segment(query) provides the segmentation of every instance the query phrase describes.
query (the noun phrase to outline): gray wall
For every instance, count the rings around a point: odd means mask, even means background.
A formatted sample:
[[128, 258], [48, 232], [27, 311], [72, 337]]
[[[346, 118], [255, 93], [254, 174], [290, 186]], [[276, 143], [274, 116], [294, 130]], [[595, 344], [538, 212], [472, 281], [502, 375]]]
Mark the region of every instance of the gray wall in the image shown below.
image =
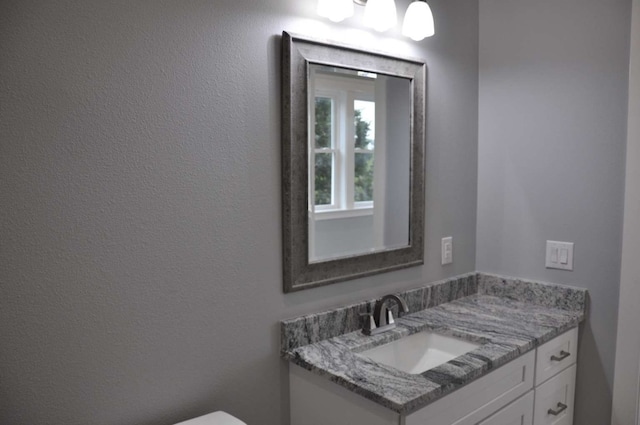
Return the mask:
[[406, 100], [411, 98], [410, 84], [398, 78], [386, 78], [386, 110], [387, 122], [395, 125], [387, 125], [385, 160], [386, 164], [386, 180], [390, 183], [385, 186], [384, 225], [384, 245], [396, 247], [409, 245], [409, 222], [410, 190], [401, 190], [410, 187], [411, 151], [410, 147], [411, 111], [411, 102]]
[[[590, 314], [580, 343], [575, 424], [602, 425], [610, 421], [618, 298], [626, 133], [630, 0], [567, 0], [480, 0], [480, 45], [479, 148], [477, 266], [478, 270], [576, 285], [589, 289], [591, 298]], [[573, 272], [546, 270], [544, 266], [545, 243], [547, 239], [575, 242], [575, 268]]]
[[314, 255], [311, 259], [313, 261], [356, 254], [361, 254], [367, 252], [376, 247], [374, 237], [375, 229], [373, 215], [366, 215], [364, 216], [326, 219], [322, 220], [315, 220], [314, 227], [314, 246], [315, 250]]
[[[315, 1], [187, 0], [178, 1], [8, 0], [0, 2], [0, 311], [0, 424], [166, 424], [221, 408], [252, 424], [276, 425], [287, 424], [286, 364], [278, 358], [278, 320], [367, 298], [475, 269], [476, 232], [478, 4], [464, 0], [432, 0], [430, 4], [437, 18], [438, 35], [421, 43], [405, 42], [398, 35], [371, 36], [364, 46], [427, 58], [429, 69], [427, 172], [426, 266], [288, 295], [282, 294], [280, 202], [280, 31], [318, 34], [328, 28], [332, 38], [357, 42], [349, 24], [322, 23], [315, 18]], [[439, 239], [452, 233], [456, 244], [456, 263], [444, 268], [439, 265]]]
[[640, 119], [640, 46], [640, 0], [633, 0], [629, 86], [628, 130], [627, 138], [624, 221], [618, 324], [616, 348], [614, 386], [611, 425], [622, 425], [638, 423], [638, 409], [640, 373], [639, 365], [640, 353], [640, 333], [637, 328], [640, 323], [640, 309], [638, 305], [640, 298], [640, 219]]

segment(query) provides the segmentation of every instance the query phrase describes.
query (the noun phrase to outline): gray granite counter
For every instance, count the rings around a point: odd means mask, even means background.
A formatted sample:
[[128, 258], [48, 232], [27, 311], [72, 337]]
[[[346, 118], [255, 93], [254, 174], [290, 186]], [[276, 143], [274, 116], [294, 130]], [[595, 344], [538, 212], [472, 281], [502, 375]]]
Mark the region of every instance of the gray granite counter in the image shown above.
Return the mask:
[[[376, 336], [365, 336], [358, 330], [349, 329], [347, 317], [356, 317], [355, 312], [366, 307], [369, 302], [282, 322], [282, 355], [291, 362], [332, 381], [383, 406], [403, 414], [408, 414], [432, 402], [579, 324], [585, 316], [587, 294], [584, 289], [482, 274], [474, 274], [452, 279], [400, 294], [414, 305], [419, 294], [422, 298], [423, 309], [396, 319], [397, 328]], [[429, 330], [482, 344], [477, 349], [421, 374], [409, 374], [376, 362], [357, 353], [423, 330]], [[424, 302], [426, 295], [435, 292], [450, 294], [435, 302]], [[340, 330], [330, 321], [341, 318]], [[464, 282], [462, 290], [454, 291], [450, 288], [460, 288], [459, 282]], [[320, 337], [319, 329], [330, 329]], [[359, 322], [352, 319], [351, 328]]]

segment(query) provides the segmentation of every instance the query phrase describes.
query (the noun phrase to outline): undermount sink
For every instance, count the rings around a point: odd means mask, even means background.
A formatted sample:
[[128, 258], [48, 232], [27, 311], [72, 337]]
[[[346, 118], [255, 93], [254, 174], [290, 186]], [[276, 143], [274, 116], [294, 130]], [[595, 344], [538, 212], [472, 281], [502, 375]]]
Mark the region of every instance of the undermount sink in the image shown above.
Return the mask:
[[452, 337], [423, 331], [377, 347], [358, 353], [375, 361], [395, 368], [411, 374], [418, 374], [438, 366], [479, 347], [481, 345]]

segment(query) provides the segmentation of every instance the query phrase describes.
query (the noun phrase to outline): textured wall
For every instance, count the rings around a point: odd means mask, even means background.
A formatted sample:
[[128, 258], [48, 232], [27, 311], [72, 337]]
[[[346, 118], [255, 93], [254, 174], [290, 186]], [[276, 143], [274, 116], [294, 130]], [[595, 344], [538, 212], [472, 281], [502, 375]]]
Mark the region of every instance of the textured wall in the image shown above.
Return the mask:
[[[590, 316], [581, 336], [575, 421], [579, 425], [603, 425], [610, 421], [618, 298], [626, 135], [630, 0], [545, 0], [534, 2], [523, 0], [480, 0], [480, 46], [479, 147], [477, 269], [483, 271], [570, 284], [588, 288], [591, 297]], [[575, 241], [575, 268], [573, 272], [544, 269], [545, 240]]]
[[336, 218], [311, 221], [310, 227], [314, 233], [313, 241], [314, 247], [314, 252], [311, 258], [314, 261], [321, 259], [335, 258], [339, 254], [343, 256], [367, 252], [376, 246], [374, 235], [375, 228], [373, 215], [340, 218]]
[[[287, 423], [287, 365], [279, 359], [278, 321], [474, 270], [476, 229], [478, 4], [464, 0], [432, 0], [438, 35], [420, 43], [406, 42], [396, 35], [363, 37], [363, 45], [426, 58], [429, 66], [426, 247], [426, 266], [288, 295], [282, 294], [280, 202], [280, 34], [282, 30], [326, 36], [355, 43], [360, 35], [345, 25], [321, 24], [314, 16], [315, 1], [185, 0], [148, 1], [46, 0], [7, 0], [0, 3], [0, 291], [0, 424], [168, 424], [216, 409], [224, 409], [251, 424], [279, 425]], [[454, 266], [439, 266], [439, 239], [452, 233], [456, 246]]]
[[406, 123], [406, 125], [387, 125], [385, 160], [386, 179], [391, 183], [385, 186], [384, 234], [383, 238], [385, 246], [400, 246], [407, 245], [409, 240], [409, 220], [410, 190], [399, 190], [399, 188], [410, 188], [411, 152], [409, 143], [399, 143], [403, 141], [409, 141], [411, 125], [411, 102], [405, 102], [411, 96], [410, 85], [404, 84], [402, 80], [395, 78], [388, 78], [386, 89], [386, 104], [388, 121], [394, 123], [399, 122]]
[[637, 327], [640, 322], [640, 310], [637, 305], [640, 300], [640, 226], [640, 119], [640, 47], [640, 0], [633, 0], [630, 59], [628, 127], [626, 159], [625, 201], [621, 274], [615, 370], [611, 425], [622, 425], [638, 423], [638, 400], [640, 396], [639, 380], [640, 334]]

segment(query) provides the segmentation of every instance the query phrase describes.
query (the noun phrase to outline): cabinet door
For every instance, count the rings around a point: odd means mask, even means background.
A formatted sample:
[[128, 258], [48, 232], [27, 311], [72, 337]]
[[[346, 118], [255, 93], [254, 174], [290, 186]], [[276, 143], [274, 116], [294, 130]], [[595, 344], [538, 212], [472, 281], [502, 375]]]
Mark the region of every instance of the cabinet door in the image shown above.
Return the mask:
[[573, 425], [574, 394], [575, 390], [576, 365], [574, 365], [547, 381], [543, 384], [535, 389], [534, 425]]
[[289, 364], [290, 398], [290, 425], [397, 425], [401, 423], [399, 414], [340, 386], [323, 377], [314, 374], [298, 366]]
[[478, 425], [532, 425], [533, 421], [534, 391], [530, 391], [530, 392], [499, 411], [493, 415], [477, 424]]

